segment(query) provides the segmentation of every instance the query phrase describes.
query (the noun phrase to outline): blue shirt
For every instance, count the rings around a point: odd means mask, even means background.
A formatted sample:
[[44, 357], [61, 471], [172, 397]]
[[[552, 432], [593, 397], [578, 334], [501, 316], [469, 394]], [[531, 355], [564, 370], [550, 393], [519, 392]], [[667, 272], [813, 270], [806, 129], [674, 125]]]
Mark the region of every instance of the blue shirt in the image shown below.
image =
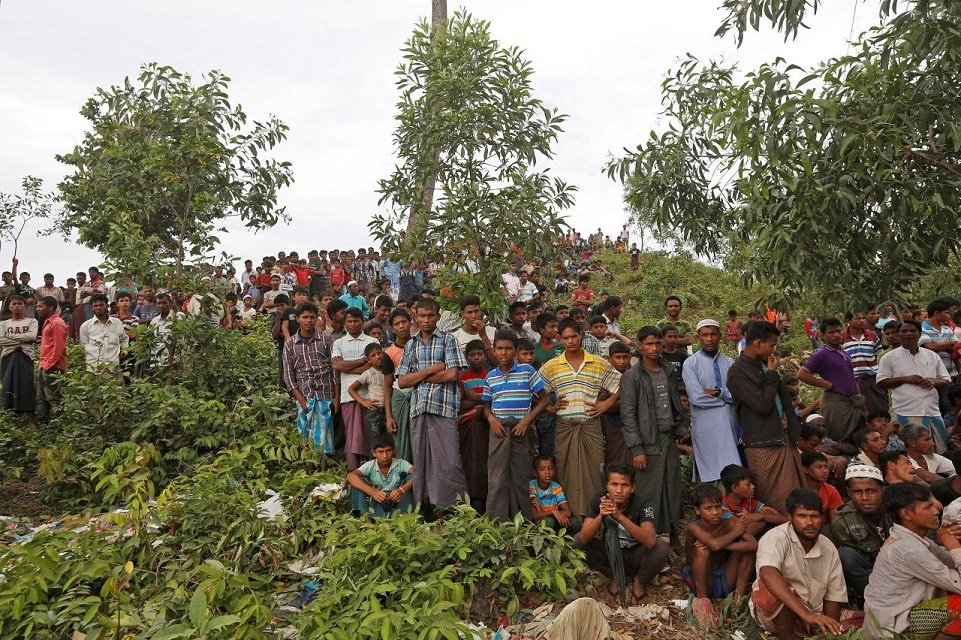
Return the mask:
[[532, 395], [540, 392], [544, 387], [544, 381], [533, 367], [527, 364], [520, 364], [515, 361], [511, 369], [505, 374], [499, 366], [487, 374], [486, 381], [486, 386], [482, 394], [483, 402], [490, 404], [493, 413], [499, 420], [514, 419], [519, 420], [527, 416], [531, 410]]
[[562, 504], [568, 501], [561, 485], [555, 481], [551, 481], [547, 489], [541, 488], [537, 479], [534, 479], [529, 482], [529, 491], [531, 499], [537, 501], [543, 511], [555, 511]]
[[348, 292], [341, 296], [340, 300], [344, 301], [350, 307], [361, 309], [365, 320], [369, 318], [370, 314], [370, 310], [366, 298], [363, 294], [353, 295]]

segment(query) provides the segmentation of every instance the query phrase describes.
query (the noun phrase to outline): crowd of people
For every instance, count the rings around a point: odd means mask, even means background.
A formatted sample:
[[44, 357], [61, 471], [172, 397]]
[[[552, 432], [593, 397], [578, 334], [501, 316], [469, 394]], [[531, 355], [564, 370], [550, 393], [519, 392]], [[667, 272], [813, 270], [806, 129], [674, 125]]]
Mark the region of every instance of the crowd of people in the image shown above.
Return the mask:
[[[278, 345], [278, 377], [297, 404], [297, 430], [327, 455], [343, 452], [353, 508], [364, 517], [386, 517], [410, 509], [441, 519], [452, 505], [468, 499], [479, 513], [498, 520], [520, 516], [567, 532], [585, 552], [589, 567], [607, 576], [612, 596], [639, 602], [673, 549], [684, 556], [683, 579], [691, 589], [693, 615], [703, 626], [718, 623], [717, 598], [745, 597], [759, 626], [783, 638], [862, 625], [866, 639], [897, 633], [952, 635], [961, 615], [961, 456], [958, 301], [947, 297], [900, 313], [889, 307], [856, 309], [839, 317], [805, 318], [804, 329], [815, 349], [796, 372], [783, 372], [777, 345], [791, 318], [770, 309], [750, 313], [743, 325], [735, 309], [724, 318], [685, 319], [681, 297], [666, 295], [663, 320], [629, 333], [621, 324], [624, 298], [592, 287], [610, 277], [594, 254], [601, 248], [632, 252], [632, 269], [639, 265], [626, 226], [612, 243], [601, 233], [563, 237], [555, 261], [521, 260], [502, 278], [508, 304], [499, 322], [485, 323], [478, 295], [458, 295], [457, 311], [442, 310], [431, 282], [442, 264], [420, 265], [381, 257], [375, 249], [278, 253], [242, 270], [213, 269], [195, 291], [178, 294], [125, 283], [109, 286], [95, 267], [58, 287], [49, 273], [37, 290], [17, 267], [3, 274], [0, 369], [2, 406], [44, 420], [57, 408], [56, 376], [66, 368], [65, 345], [70, 335], [83, 344], [86, 366], [117, 370], [126, 347], [147, 324], [161, 333], [184, 314], [205, 316], [226, 330], [244, 330], [265, 319]], [[682, 456], [693, 458], [692, 519], [683, 524]], [[40, 386], [34, 391], [34, 360], [40, 369]]]

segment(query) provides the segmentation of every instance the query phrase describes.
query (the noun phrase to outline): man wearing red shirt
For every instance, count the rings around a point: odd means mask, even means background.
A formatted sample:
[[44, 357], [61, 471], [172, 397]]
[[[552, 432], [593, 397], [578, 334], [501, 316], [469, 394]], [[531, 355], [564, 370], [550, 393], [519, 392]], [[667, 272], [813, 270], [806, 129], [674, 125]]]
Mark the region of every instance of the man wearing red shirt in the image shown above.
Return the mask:
[[67, 369], [66, 344], [68, 333], [68, 327], [58, 312], [58, 302], [53, 296], [44, 296], [37, 302], [36, 313], [43, 323], [42, 328], [39, 367], [40, 365], [40, 378], [37, 408], [37, 418], [39, 422], [47, 422], [61, 400], [56, 378]]

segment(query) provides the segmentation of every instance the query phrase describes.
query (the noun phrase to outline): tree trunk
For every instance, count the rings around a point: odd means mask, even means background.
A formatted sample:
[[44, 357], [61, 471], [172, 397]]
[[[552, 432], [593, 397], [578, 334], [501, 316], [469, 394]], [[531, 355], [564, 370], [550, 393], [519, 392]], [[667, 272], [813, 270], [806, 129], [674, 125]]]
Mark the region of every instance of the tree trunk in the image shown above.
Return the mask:
[[[427, 226], [432, 206], [436, 179], [436, 174], [432, 171], [424, 177], [424, 181], [419, 190], [419, 207], [416, 203], [411, 206], [406, 235], [406, 243], [408, 251], [417, 246], [420, 237]], [[432, 14], [431, 19], [432, 33], [435, 37], [439, 31], [446, 29], [448, 17], [447, 6], [447, 0], [432, 0]], [[431, 165], [435, 167], [439, 159], [439, 149], [428, 152], [434, 156]], [[436, 107], [432, 107], [433, 114]]]

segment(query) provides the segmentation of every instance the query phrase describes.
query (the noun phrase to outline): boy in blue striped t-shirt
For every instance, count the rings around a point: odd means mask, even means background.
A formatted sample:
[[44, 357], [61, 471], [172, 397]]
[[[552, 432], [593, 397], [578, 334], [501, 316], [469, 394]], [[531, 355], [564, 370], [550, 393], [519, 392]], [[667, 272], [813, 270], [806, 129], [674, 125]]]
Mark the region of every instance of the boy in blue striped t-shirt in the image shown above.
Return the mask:
[[[536, 416], [549, 404], [543, 380], [531, 365], [517, 363], [515, 359], [518, 338], [511, 330], [500, 330], [494, 337], [494, 351], [498, 366], [488, 373], [482, 399], [485, 408], [484, 412], [492, 431], [488, 451], [488, 493], [486, 511], [491, 517], [506, 520], [521, 512], [527, 520], [532, 518], [532, 509], [529, 496], [528, 483], [531, 477], [531, 463], [534, 453], [534, 434], [530, 428]], [[535, 395], [538, 401], [532, 410], [532, 399]]]

